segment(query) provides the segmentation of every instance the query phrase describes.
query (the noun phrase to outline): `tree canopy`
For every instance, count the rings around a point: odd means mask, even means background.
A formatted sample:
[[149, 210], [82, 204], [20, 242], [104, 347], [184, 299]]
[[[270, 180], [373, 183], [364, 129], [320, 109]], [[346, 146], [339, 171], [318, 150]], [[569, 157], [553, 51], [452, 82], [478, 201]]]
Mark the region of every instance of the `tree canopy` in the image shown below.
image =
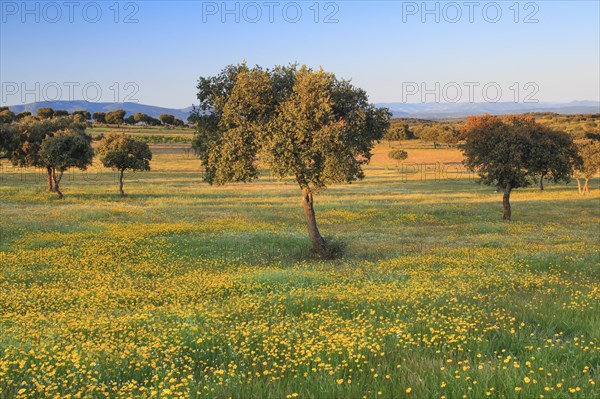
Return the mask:
[[105, 118], [106, 123], [110, 124], [114, 124], [118, 125], [118, 126], [124, 122], [124, 118], [126, 113], [124, 110], [120, 109], [114, 111], [106, 113]]
[[152, 153], [147, 143], [142, 142], [128, 136], [115, 134], [112, 134], [105, 137], [101, 142], [97, 150], [100, 160], [105, 167], [115, 169], [119, 171], [119, 181], [120, 183], [119, 190], [122, 196], [126, 196], [123, 190], [123, 175], [125, 170], [142, 171], [150, 170], [150, 161], [152, 158]]
[[16, 115], [7, 107], [1, 107], [0, 110], [0, 123], [4, 123], [7, 124], [12, 122], [16, 119]]
[[92, 140], [91, 136], [87, 135], [84, 130], [75, 128], [71, 128], [57, 131], [54, 135], [43, 140], [39, 153], [39, 157], [42, 163], [52, 169], [52, 178], [54, 182], [54, 189], [60, 198], [64, 198], [60, 189], [60, 183], [64, 172], [68, 169], [74, 167], [84, 170], [92, 163], [94, 153], [91, 144]]
[[173, 115], [167, 114], [161, 114], [159, 118], [162, 123], [166, 125], [174, 125], [175, 123], [175, 118]]
[[[580, 194], [584, 194], [589, 192], [589, 179], [600, 172], [600, 140], [596, 139], [584, 139], [576, 142], [578, 149], [579, 156], [581, 157], [581, 163], [576, 166], [576, 178]], [[583, 177], [585, 181], [584, 185], [582, 186], [580, 181], [580, 177]]]
[[77, 122], [71, 117], [61, 117], [50, 119], [39, 119], [33, 116], [28, 116], [19, 121], [12, 124], [12, 128], [4, 128], [2, 135], [5, 136], [9, 134], [13, 135], [12, 139], [3, 140], [6, 144], [5, 150], [13, 165], [24, 167], [37, 167], [46, 168], [48, 175], [48, 190], [53, 192], [53, 181], [51, 168], [40, 156], [40, 151], [43, 141], [52, 136], [57, 132], [61, 130], [70, 129], [85, 130], [86, 124]]
[[581, 164], [581, 159], [578, 153], [578, 149], [572, 138], [568, 133], [557, 131], [545, 126], [537, 124], [524, 125], [530, 135], [531, 146], [528, 158], [528, 164], [529, 172], [534, 176], [539, 177], [540, 190], [544, 190], [543, 181], [546, 178], [555, 183], [560, 181], [569, 182], [570, 178], [573, 174], [574, 168]]
[[92, 116], [93, 120], [97, 122], [98, 123], [106, 123], [106, 113], [102, 112], [94, 112]]
[[54, 115], [54, 110], [51, 108], [47, 107], [45, 108], [39, 108], [37, 111], [37, 116], [40, 118], [45, 119], [49, 119], [53, 117]]

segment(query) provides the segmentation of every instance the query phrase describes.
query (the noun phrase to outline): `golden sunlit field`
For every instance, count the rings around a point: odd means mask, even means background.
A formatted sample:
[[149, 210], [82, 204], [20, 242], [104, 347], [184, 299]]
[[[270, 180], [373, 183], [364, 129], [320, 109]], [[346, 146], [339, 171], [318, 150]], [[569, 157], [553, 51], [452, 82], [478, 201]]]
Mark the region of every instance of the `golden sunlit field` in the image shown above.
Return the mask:
[[119, 197], [116, 172], [97, 167], [66, 174], [61, 185], [65, 200], [45, 191], [44, 171], [2, 165], [1, 185], [0, 310], [0, 398], [7, 398], [467, 398], [600, 398], [600, 367], [600, 201], [599, 178], [591, 180], [589, 195], [580, 196], [574, 183], [514, 190], [512, 222], [502, 222], [501, 194], [476, 183], [476, 177], [463, 169], [461, 153], [452, 147], [438, 149], [415, 140], [400, 143], [410, 156], [401, 164], [386, 158], [391, 144], [380, 143], [362, 182], [333, 186], [315, 196], [315, 211], [321, 232], [348, 245], [344, 259], [332, 261], [313, 260], [297, 183], [271, 179], [266, 170], [256, 183], [211, 187], [203, 183], [200, 163], [183, 143], [153, 145], [152, 172], [125, 173], [125, 198]]

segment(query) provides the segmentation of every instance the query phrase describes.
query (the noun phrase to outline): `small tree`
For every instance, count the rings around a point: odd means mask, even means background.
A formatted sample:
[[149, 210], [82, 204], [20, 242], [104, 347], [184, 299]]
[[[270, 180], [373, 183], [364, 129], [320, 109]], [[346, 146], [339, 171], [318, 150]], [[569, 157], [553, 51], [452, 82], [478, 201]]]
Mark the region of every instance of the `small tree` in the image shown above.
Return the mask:
[[14, 120], [17, 121], [19, 121], [23, 119], [28, 116], [31, 116], [32, 114], [32, 113], [28, 111], [25, 111], [21, 112], [16, 115]]
[[135, 122], [135, 123], [140, 122], [146, 123], [149, 121], [150, 117], [146, 114], [139, 112], [138, 112], [133, 115], [132, 116]]
[[37, 116], [42, 119], [51, 119], [54, 115], [54, 111], [52, 108], [46, 107], [48, 108], [39, 108], [37, 112]]
[[137, 123], [133, 115], [131, 115], [129, 116], [123, 120], [124, 123], [128, 125], [135, 125]]
[[388, 153], [388, 157], [392, 159], [397, 161], [397, 164], [406, 159], [407, 159], [408, 155], [407, 151], [397, 149], [393, 150]]
[[89, 118], [88, 120], [84, 114], [80, 113], [74, 114], [76, 113], [72, 114], [72, 117], [75, 122], [81, 124], [86, 124], [87, 126]]
[[125, 196], [123, 189], [123, 179], [125, 170], [140, 171], [145, 171], [150, 170], [150, 161], [152, 158], [152, 153], [147, 143], [141, 142], [124, 135], [111, 134], [102, 139], [97, 151], [100, 157], [100, 160], [105, 167], [116, 169], [119, 173], [119, 191], [121, 196]]
[[113, 111], [106, 114], [105, 117], [106, 123], [111, 124], [116, 124], [118, 128], [124, 122], [124, 118], [126, 113], [124, 110], [120, 109]]
[[3, 107], [0, 111], [0, 123], [4, 123], [7, 124], [12, 122], [16, 119], [16, 115], [7, 107]]
[[95, 112], [92, 117], [94, 121], [95, 121], [98, 123], [106, 123], [106, 113], [102, 112]]
[[150, 126], [159, 126], [161, 125], [161, 121], [158, 119], [154, 118], [150, 116], [149, 115], [146, 123]]
[[58, 195], [60, 200], [64, 197], [60, 189], [60, 183], [64, 172], [70, 168], [75, 167], [84, 170], [92, 163], [94, 153], [91, 144], [92, 138], [82, 130], [76, 129], [69, 129], [56, 132], [53, 136], [45, 139], [42, 143], [39, 155], [42, 162], [51, 168], [54, 185], [54, 190]]
[[437, 131], [437, 139], [440, 143], [445, 144], [449, 146], [452, 146], [457, 144], [459, 140], [460, 132], [450, 125], [443, 125], [438, 127]]
[[174, 125], [175, 121], [175, 117], [173, 115], [167, 114], [161, 114], [159, 118], [161, 122], [165, 125]]
[[414, 137], [413, 132], [409, 128], [408, 124], [400, 124], [396, 123], [391, 125], [386, 132], [383, 137], [384, 139], [388, 141], [388, 145], [391, 146], [391, 141], [399, 141], [411, 139]]
[[436, 150], [439, 143], [439, 131], [437, 126], [433, 125], [423, 125], [418, 131], [418, 137], [423, 141], [432, 143], [434, 146]]
[[77, 110], [72, 113], [73, 116], [77, 115], [81, 115], [83, 118], [84, 119], [88, 121], [93, 118], [89, 111], [83, 110]]
[[544, 190], [543, 182], [546, 177], [555, 183], [561, 181], [568, 182], [573, 174], [574, 167], [581, 163], [581, 159], [578, 154], [578, 150], [571, 137], [568, 133], [555, 131], [547, 127], [536, 124], [527, 126], [530, 135], [531, 145], [531, 150], [528, 158], [529, 170], [532, 174], [539, 177], [539, 184], [540, 190]]
[[81, 124], [74, 121], [72, 117], [65, 117], [39, 120], [37, 117], [29, 116], [15, 124], [18, 132], [17, 140], [9, 156], [13, 165], [24, 167], [38, 167], [46, 169], [48, 176], [48, 191], [54, 191], [52, 167], [44, 162], [40, 157], [40, 149], [42, 144], [45, 139], [52, 136], [58, 131], [71, 128], [81, 130], [87, 128], [85, 123]]
[[[584, 194], [589, 193], [589, 179], [600, 172], [600, 141], [589, 139], [587, 140], [581, 140], [577, 142], [579, 155], [583, 161], [578, 165], [576, 178], [578, 185], [579, 194]], [[584, 185], [581, 184], [580, 178], [584, 179]]]

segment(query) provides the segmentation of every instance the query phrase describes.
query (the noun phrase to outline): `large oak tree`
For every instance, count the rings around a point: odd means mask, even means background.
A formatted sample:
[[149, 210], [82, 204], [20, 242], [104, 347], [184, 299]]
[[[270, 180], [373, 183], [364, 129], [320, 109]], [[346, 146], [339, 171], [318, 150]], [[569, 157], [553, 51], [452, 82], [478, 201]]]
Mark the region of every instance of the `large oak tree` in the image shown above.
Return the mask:
[[314, 253], [323, 257], [326, 252], [326, 243], [318, 229], [314, 209], [313, 194], [333, 183], [348, 183], [364, 177], [362, 166], [370, 160], [372, 146], [383, 134], [389, 126], [390, 113], [385, 109], [376, 109], [369, 101], [365, 91], [322, 70], [312, 70], [304, 66], [298, 69], [295, 65], [267, 70], [257, 67], [250, 69], [244, 64], [227, 66], [219, 75], [200, 79], [198, 84], [200, 107], [196, 117], [198, 133], [194, 142], [194, 148], [206, 169], [205, 180], [211, 184], [252, 181], [258, 177], [258, 161], [264, 163], [278, 178], [293, 177], [301, 189], [303, 206], [309, 235]]

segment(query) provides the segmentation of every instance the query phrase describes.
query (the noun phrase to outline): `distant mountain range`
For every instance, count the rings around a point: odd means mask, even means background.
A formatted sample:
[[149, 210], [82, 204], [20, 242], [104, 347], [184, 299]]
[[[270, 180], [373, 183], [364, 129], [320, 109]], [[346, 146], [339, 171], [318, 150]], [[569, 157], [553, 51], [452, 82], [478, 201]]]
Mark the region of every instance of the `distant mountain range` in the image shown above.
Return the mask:
[[77, 110], [85, 110], [91, 113], [100, 112], [109, 112], [118, 109], [122, 109], [126, 111], [126, 116], [134, 114], [138, 112], [157, 118], [162, 114], [170, 114], [181, 120], [186, 121], [192, 109], [191, 106], [184, 109], [178, 109], [166, 108], [136, 103], [91, 102], [80, 100], [78, 101], [45, 101], [32, 103], [21, 105], [9, 106], [10, 110], [16, 113], [25, 111], [29, 111], [35, 114], [39, 108], [44, 108], [49, 107], [55, 110], [65, 110], [71, 113]]
[[[381, 107], [388, 107], [395, 117], [405, 117], [431, 119], [450, 118], [461, 118], [472, 115], [480, 115], [486, 113], [499, 115], [506, 114], [517, 114], [531, 112], [551, 112], [563, 114], [569, 114], [600, 113], [600, 101], [574, 101], [569, 103], [519, 103], [509, 102], [487, 103], [404, 103], [396, 102], [375, 104]], [[186, 121], [192, 107], [181, 109], [164, 108], [136, 103], [108, 103], [80, 101], [44, 101], [22, 105], [8, 106], [15, 113], [26, 111], [36, 113], [39, 108], [50, 107], [56, 110], [65, 110], [71, 112], [78, 110], [86, 110], [92, 113], [97, 112], [107, 112], [122, 108], [130, 115], [140, 112], [157, 118], [162, 114], [171, 114], [180, 119]]]
[[423, 118], [428, 119], [451, 118], [461, 118], [473, 115], [479, 115], [487, 113], [496, 115], [513, 114], [518, 114], [532, 112], [550, 112], [562, 114], [583, 114], [600, 113], [600, 102], [594, 101], [575, 101], [568, 103], [552, 103], [548, 102], [532, 103], [499, 102], [495, 103], [379, 103], [378, 106], [388, 107], [395, 117]]

